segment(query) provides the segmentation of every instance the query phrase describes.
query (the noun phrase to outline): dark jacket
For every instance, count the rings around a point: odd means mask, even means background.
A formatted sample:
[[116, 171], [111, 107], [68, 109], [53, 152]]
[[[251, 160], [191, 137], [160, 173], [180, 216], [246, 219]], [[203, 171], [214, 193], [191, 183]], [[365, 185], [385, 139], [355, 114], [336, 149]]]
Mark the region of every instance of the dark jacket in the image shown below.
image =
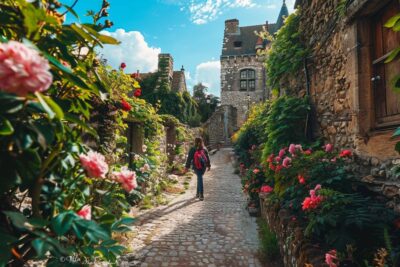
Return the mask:
[[[195, 147], [192, 147], [189, 151], [185, 166], [188, 170], [192, 165], [192, 168], [194, 168], [194, 156], [196, 149]], [[207, 165], [206, 167], [210, 168], [211, 166], [210, 161], [209, 154], [206, 148], [204, 148], [204, 151], [207, 158]]]

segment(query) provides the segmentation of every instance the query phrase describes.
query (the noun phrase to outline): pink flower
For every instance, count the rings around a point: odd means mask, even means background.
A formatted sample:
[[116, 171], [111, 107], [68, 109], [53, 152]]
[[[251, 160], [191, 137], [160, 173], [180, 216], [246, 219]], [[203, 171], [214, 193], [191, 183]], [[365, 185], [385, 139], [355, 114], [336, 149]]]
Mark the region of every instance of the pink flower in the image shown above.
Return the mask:
[[281, 157], [276, 157], [275, 160], [278, 164], [281, 160]]
[[352, 156], [352, 152], [349, 150], [345, 150], [341, 151], [341, 152], [339, 156], [342, 157], [351, 157]]
[[325, 152], [329, 153], [330, 152], [333, 150], [333, 145], [331, 144], [326, 144], [325, 147]]
[[274, 154], [272, 154], [268, 157], [267, 162], [271, 163], [272, 162], [274, 158]]
[[322, 196], [318, 196], [317, 197], [316, 192], [321, 189], [321, 185], [319, 184], [312, 190], [310, 190], [310, 197], [306, 197], [303, 202], [302, 205], [302, 209], [304, 210], [308, 210], [317, 208], [322, 201], [323, 201], [323, 197]]
[[290, 166], [291, 160], [292, 162], [291, 158], [287, 157], [286, 156], [282, 163], [282, 166], [285, 168], [289, 168]]
[[122, 62], [120, 65], [121, 70], [122, 69], [125, 69], [127, 65], [125, 64], [127, 63]]
[[254, 174], [257, 174], [261, 171], [257, 168], [255, 168], [253, 171]]
[[91, 220], [91, 207], [90, 205], [86, 205], [82, 207], [77, 213], [78, 216], [86, 220]]
[[325, 261], [329, 266], [330, 267], [337, 267], [337, 263], [334, 262], [337, 261], [337, 252], [336, 250], [333, 250], [329, 251], [329, 252], [325, 254]]
[[147, 163], [143, 165], [144, 166], [140, 168], [140, 171], [143, 173], [148, 172], [150, 169], [149, 163], [148, 165]]
[[289, 153], [293, 154], [291, 155], [295, 154], [296, 150], [296, 146], [294, 144], [290, 144], [289, 149]]
[[30, 92], [39, 92], [46, 91], [52, 83], [53, 78], [50, 72], [50, 67], [48, 61], [39, 55], [37, 51], [21, 43], [15, 41], [11, 41], [4, 44], [0, 44], [0, 90], [10, 93], [13, 93], [20, 96], [24, 96]]
[[312, 150], [310, 149], [307, 150], [303, 152], [305, 153], [303, 154], [307, 155], [311, 155], [312, 154]]
[[295, 146], [296, 150], [298, 150], [302, 152], [303, 150], [302, 145], [298, 144], [296, 145]]
[[263, 185], [260, 190], [262, 193], [269, 193], [273, 191], [273, 188], [268, 185]]
[[305, 184], [306, 181], [305, 180], [304, 176], [300, 174], [299, 173], [298, 177], [297, 177], [300, 184]]
[[142, 145], [142, 151], [145, 152], [147, 151], [147, 146], [146, 145]]
[[85, 169], [88, 176], [94, 178], [105, 178], [106, 174], [107, 174], [109, 169], [108, 165], [105, 160], [105, 157], [101, 154], [97, 152], [91, 151], [89, 151], [86, 155], [82, 154], [79, 157], [83, 168]]
[[130, 192], [137, 187], [136, 174], [136, 173], [132, 171], [125, 167], [123, 167], [120, 172], [114, 172], [113, 175], [115, 176], [115, 180], [119, 183], [120, 183], [124, 190], [128, 192], [129, 193]]
[[285, 156], [286, 150], [285, 149], [281, 149], [279, 152], [278, 156], [281, 158], [283, 158], [284, 154]]

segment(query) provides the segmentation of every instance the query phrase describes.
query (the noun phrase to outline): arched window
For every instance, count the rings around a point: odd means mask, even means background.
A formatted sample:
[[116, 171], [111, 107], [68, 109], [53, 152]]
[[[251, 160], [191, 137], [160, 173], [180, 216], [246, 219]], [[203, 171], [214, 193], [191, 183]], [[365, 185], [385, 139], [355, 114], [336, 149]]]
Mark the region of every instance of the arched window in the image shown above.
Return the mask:
[[252, 69], [245, 69], [240, 71], [240, 90], [243, 91], [254, 91], [255, 89], [255, 71]]

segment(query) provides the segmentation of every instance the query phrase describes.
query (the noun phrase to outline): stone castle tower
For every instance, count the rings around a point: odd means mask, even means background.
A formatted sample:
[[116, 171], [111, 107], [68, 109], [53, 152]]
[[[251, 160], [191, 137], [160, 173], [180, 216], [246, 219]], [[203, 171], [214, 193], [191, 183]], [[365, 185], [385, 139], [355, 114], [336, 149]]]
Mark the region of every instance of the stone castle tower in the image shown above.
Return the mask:
[[237, 108], [237, 119], [236, 126], [240, 126], [245, 120], [251, 105], [265, 100], [269, 93], [266, 84], [266, 72], [264, 64], [264, 59], [257, 56], [257, 49], [263, 49], [269, 45], [268, 41], [263, 40], [254, 33], [259, 32], [265, 28], [270, 34], [274, 34], [283, 25], [284, 17], [288, 17], [288, 10], [284, 0], [276, 23], [271, 24], [267, 21], [265, 24], [240, 27], [239, 20], [233, 19], [225, 21], [225, 27], [222, 52], [220, 59], [221, 65], [221, 105], [229, 105]]
[[220, 59], [221, 65], [221, 105], [207, 122], [205, 126], [207, 130], [209, 138], [209, 145], [214, 146], [218, 144], [230, 145], [230, 139], [233, 134], [243, 123], [246, 119], [250, 108], [253, 104], [266, 100], [270, 94], [266, 84], [266, 72], [264, 64], [264, 58], [257, 57], [257, 51], [265, 49], [270, 43], [256, 35], [255, 32], [261, 32], [265, 29], [271, 34], [275, 34], [278, 29], [283, 25], [284, 20], [289, 14], [285, 1], [284, 0], [276, 23], [268, 23], [257, 25], [241, 27], [238, 19], [234, 19], [226, 20], [223, 40], [222, 51]]

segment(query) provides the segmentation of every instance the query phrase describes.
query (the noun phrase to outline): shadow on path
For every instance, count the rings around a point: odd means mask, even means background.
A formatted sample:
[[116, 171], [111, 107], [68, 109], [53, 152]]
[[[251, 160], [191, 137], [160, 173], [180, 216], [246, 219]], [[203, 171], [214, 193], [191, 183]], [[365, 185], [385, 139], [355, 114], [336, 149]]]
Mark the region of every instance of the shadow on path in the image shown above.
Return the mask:
[[231, 163], [232, 149], [223, 149], [211, 158], [213, 169], [206, 174], [204, 179], [205, 195], [205, 202], [194, 199], [196, 185], [193, 179], [189, 190], [166, 207], [149, 212], [138, 218], [138, 223], [133, 230], [136, 235], [130, 243], [135, 252], [125, 256], [119, 266], [148, 266], [152, 267], [165, 266], [176, 266], [185, 267], [189, 266], [228, 267], [242, 266], [251, 267], [262, 266], [257, 258], [259, 243], [256, 220], [248, 215], [245, 209], [246, 200], [241, 190], [240, 178], [233, 174], [233, 168]]

